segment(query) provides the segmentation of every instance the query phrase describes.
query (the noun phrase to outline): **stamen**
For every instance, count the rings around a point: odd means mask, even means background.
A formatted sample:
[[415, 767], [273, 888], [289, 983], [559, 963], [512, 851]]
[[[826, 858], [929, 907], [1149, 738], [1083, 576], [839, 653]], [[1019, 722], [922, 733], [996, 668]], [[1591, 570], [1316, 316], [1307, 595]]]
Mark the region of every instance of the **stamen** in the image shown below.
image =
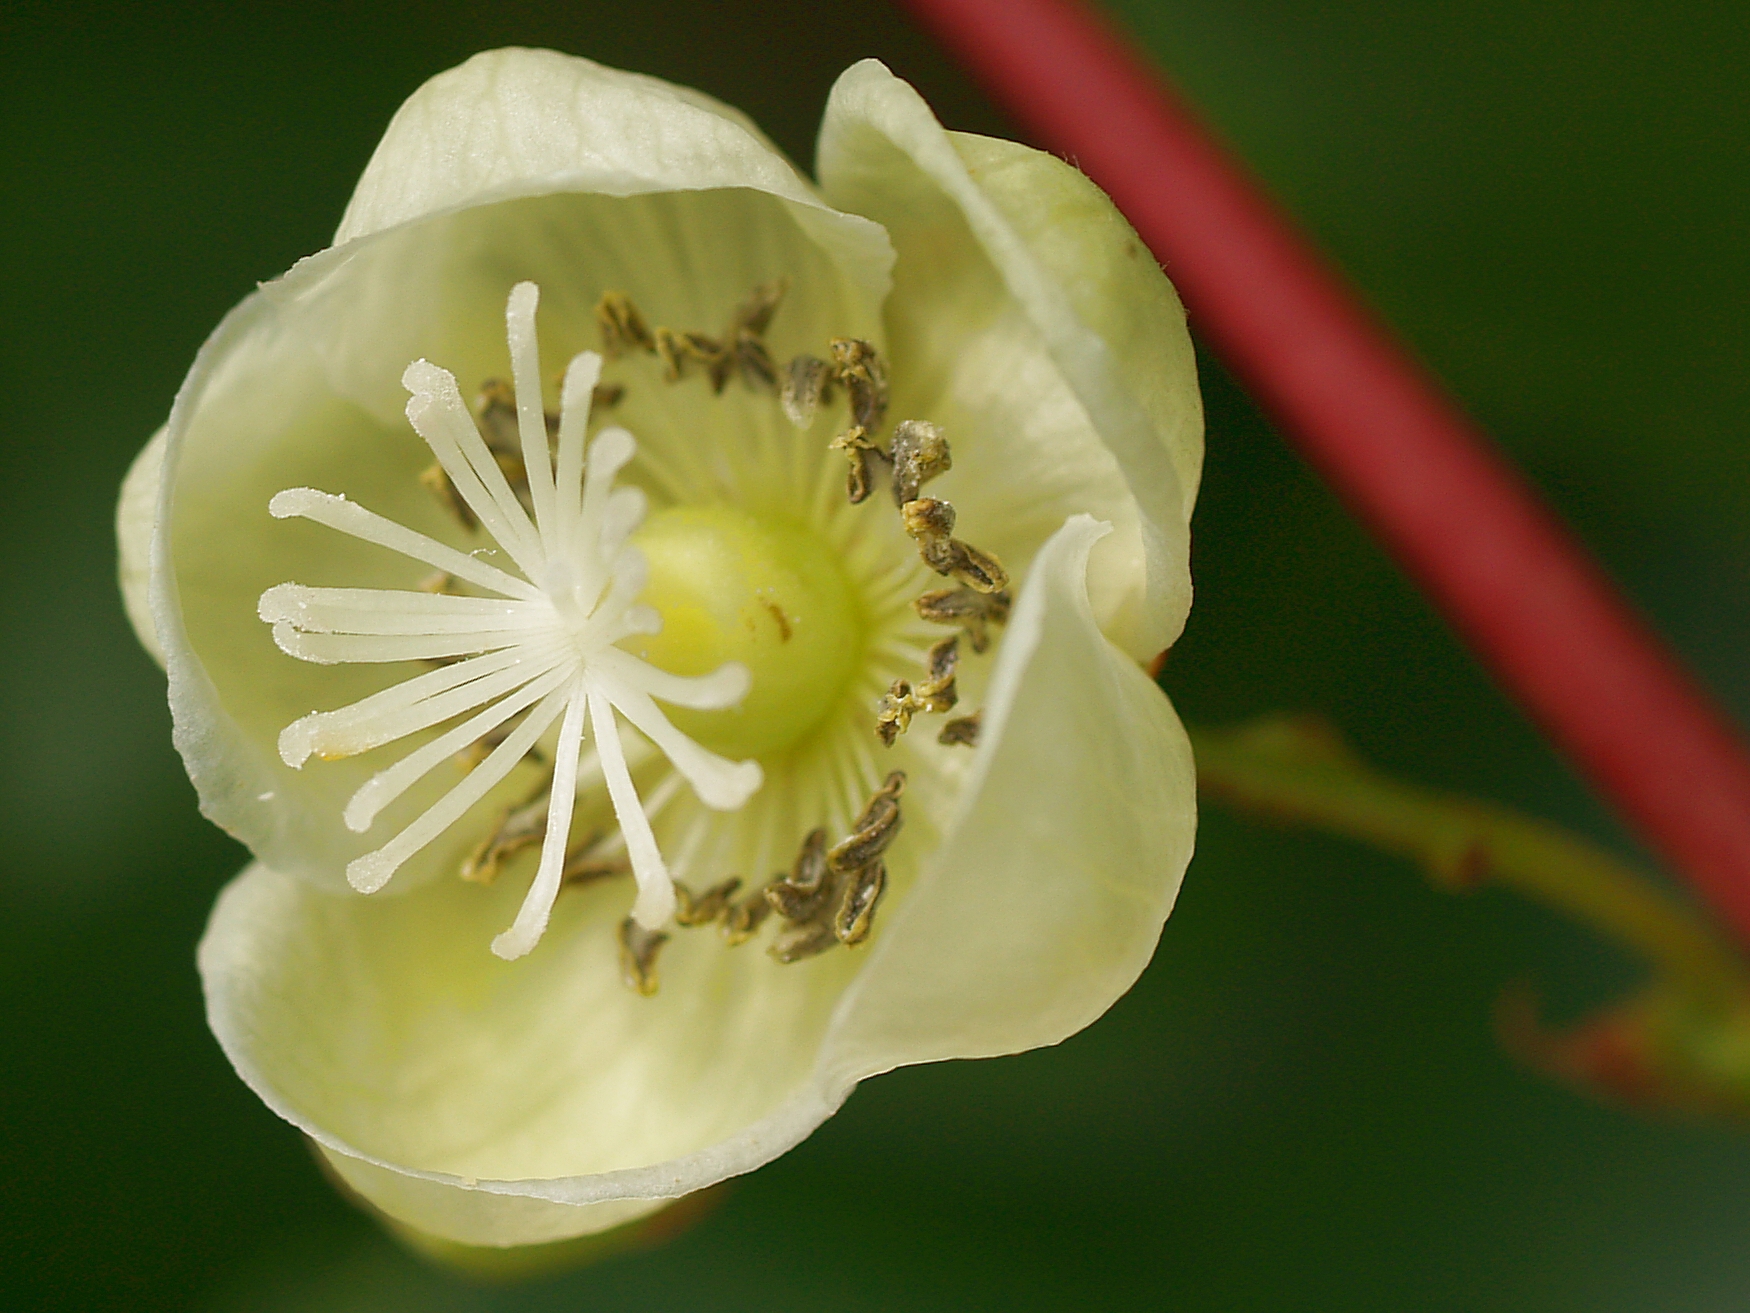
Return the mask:
[[827, 862], [835, 872], [847, 872], [866, 865], [884, 853], [898, 833], [902, 823], [901, 809], [898, 800], [904, 789], [906, 778], [903, 772], [895, 771], [889, 773], [881, 789], [876, 792], [855, 824], [853, 833], [830, 850], [827, 855]]
[[[886, 869], [882, 857], [902, 826], [898, 799], [906, 784], [903, 772], [891, 772], [858, 818], [852, 834], [828, 851], [823, 828], [812, 831], [804, 841], [790, 877], [773, 880], [761, 893], [768, 907], [787, 922], [767, 951], [780, 963], [790, 964], [815, 956], [838, 944], [855, 945], [869, 936], [875, 910], [886, 887]], [[743, 903], [732, 910], [724, 930], [732, 945], [750, 936], [767, 913], [752, 917]], [[744, 931], [738, 921], [752, 924]]]
[[833, 919], [832, 930], [838, 941], [848, 946], [864, 942], [872, 927], [874, 913], [886, 886], [886, 866], [878, 859], [850, 875], [842, 899]]
[[945, 746], [976, 746], [981, 731], [982, 709], [971, 715], [950, 720], [944, 724], [937, 737], [937, 742]]
[[674, 882], [677, 904], [675, 920], [680, 926], [693, 927], [708, 925], [718, 920], [729, 910], [731, 900], [742, 884], [740, 877], [730, 877], [695, 897], [688, 886], [678, 881]]
[[788, 419], [799, 429], [811, 425], [819, 405], [830, 402], [834, 378], [832, 370], [826, 361], [810, 355], [799, 355], [792, 360], [786, 370], [780, 397], [781, 406]]
[[986, 652], [989, 641], [988, 626], [1005, 624], [1009, 614], [1012, 598], [1006, 590], [987, 593], [963, 587], [927, 592], [914, 600], [914, 611], [927, 622], [948, 625], [960, 625], [966, 632], [972, 650], [976, 653]]
[[877, 707], [877, 735], [890, 747], [898, 734], [908, 729], [913, 716], [922, 712], [946, 712], [957, 704], [956, 674], [958, 663], [958, 636], [951, 636], [935, 643], [925, 658], [929, 676], [915, 686], [903, 679], [896, 679]]
[[920, 498], [903, 503], [901, 514], [904, 527], [917, 543], [922, 560], [936, 573], [949, 576], [981, 593], [993, 593], [1007, 587], [1007, 573], [996, 558], [950, 536], [956, 521], [954, 509], [949, 503], [933, 498]]
[[659, 983], [656, 965], [657, 954], [670, 937], [664, 932], [645, 928], [633, 916], [621, 921], [617, 934], [622, 974], [627, 985], [641, 995], [650, 996], [657, 992]]
[[950, 449], [942, 432], [936, 425], [920, 420], [905, 420], [896, 425], [890, 446], [890, 456], [893, 466], [893, 492], [895, 504], [899, 506], [916, 499], [921, 485], [950, 469], [952, 465]]

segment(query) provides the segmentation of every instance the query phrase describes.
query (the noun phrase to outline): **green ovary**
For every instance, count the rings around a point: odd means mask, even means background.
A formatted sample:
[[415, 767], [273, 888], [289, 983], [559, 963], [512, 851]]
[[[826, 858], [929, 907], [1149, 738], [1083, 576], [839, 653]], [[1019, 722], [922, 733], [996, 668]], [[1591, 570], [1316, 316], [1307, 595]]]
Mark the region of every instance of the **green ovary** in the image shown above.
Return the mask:
[[735, 759], [778, 753], [807, 736], [842, 699], [864, 648], [864, 623], [854, 592], [831, 548], [810, 530], [787, 521], [754, 517], [727, 506], [683, 506], [654, 512], [632, 540], [647, 558], [650, 578], [641, 599], [664, 618], [661, 633], [627, 639], [622, 646], [664, 671], [683, 676], [703, 675], [732, 660], [751, 672], [751, 690], [739, 707], [715, 712], [665, 707], [675, 726], [710, 750]]

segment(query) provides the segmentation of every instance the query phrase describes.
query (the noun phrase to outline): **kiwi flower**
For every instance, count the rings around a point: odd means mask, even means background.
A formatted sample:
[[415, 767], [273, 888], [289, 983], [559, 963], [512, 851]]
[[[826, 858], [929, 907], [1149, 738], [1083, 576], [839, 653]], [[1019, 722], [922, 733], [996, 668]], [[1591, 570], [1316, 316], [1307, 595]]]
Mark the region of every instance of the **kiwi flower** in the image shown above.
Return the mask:
[[348, 1185], [402, 1224], [463, 1244], [521, 1245], [600, 1231], [785, 1152], [834, 1111], [860, 1079], [899, 1065], [1050, 1045], [1095, 1020], [1134, 980], [1151, 955], [1193, 846], [1194, 774], [1179, 722], [1142, 667], [1177, 636], [1189, 605], [1188, 522], [1201, 462], [1201, 415], [1184, 315], [1168, 282], [1106, 198], [1064, 162], [1014, 144], [944, 131], [914, 91], [871, 60], [847, 70], [829, 98], [811, 183], [739, 114], [696, 92], [549, 52], [502, 49], [434, 78], [400, 109], [367, 168], [332, 245], [250, 296], [216, 329], [124, 488], [118, 515], [124, 597], [142, 639], [166, 667], [176, 740], [206, 812], [257, 858], [222, 894], [198, 953], [211, 1026], [238, 1072], [273, 1110], [309, 1134]]

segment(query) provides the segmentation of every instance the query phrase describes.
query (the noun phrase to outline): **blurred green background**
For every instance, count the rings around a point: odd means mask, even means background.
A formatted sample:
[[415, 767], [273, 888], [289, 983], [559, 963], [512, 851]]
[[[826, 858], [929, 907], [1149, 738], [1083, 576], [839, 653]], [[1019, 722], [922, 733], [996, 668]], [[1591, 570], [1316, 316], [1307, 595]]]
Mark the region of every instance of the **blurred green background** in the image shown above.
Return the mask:
[[[1105, 1309], [1738, 1310], [1750, 1305], [1750, 1134], [1697, 1124], [1647, 1122], [1522, 1073], [1495, 1046], [1487, 1015], [1503, 986], [1529, 979], [1568, 1017], [1632, 981], [1632, 967], [1579, 933], [1499, 893], [1447, 898], [1402, 865], [1347, 845], [1208, 812], [1195, 862], [1153, 968], [1105, 1020], [1057, 1050], [897, 1073], [872, 1082], [801, 1149], [732, 1187], [715, 1213], [671, 1245], [551, 1281], [501, 1289], [458, 1282], [411, 1259], [325, 1186], [299, 1140], [236, 1081], [204, 1029], [191, 954], [209, 903], [244, 855], [201, 820], [170, 744], [160, 675], [135, 648], [114, 593], [110, 514], [126, 462], [162, 418], [198, 344], [231, 303], [326, 241], [377, 135], [399, 101], [427, 76], [493, 44], [544, 44], [699, 86], [747, 109], [804, 162], [829, 81], [852, 58], [877, 54], [921, 88], [950, 126], [1002, 134], [1005, 122], [902, 14], [884, 3], [418, 3], [152, 6], [9, 0], [0, 10], [1, 350], [9, 396], [0, 451], [0, 726], [0, 999], [0, 1288], [7, 1307], [238, 1310], [852, 1310]], [[1750, 22], [1728, 0], [1124, 0], [1113, 8], [1559, 507], [1737, 715], [1750, 714], [1750, 221]], [[1219, 369], [1206, 360], [1210, 464], [1195, 533], [1199, 606], [1164, 678], [1186, 717], [1209, 724], [1276, 709], [1322, 711], [1392, 771], [1529, 808], [1620, 845], [1627, 841]]]

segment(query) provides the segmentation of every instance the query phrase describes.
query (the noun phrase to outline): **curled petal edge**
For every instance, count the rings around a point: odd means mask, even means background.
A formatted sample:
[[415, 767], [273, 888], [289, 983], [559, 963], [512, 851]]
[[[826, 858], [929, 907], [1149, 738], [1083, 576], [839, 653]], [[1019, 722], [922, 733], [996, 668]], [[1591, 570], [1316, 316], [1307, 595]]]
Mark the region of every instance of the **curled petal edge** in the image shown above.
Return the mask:
[[[1024, 205], [1037, 205], [1041, 187], [1067, 195], [1084, 211], [1096, 189], [1084, 179], [1072, 184], [1068, 166], [1011, 143], [1005, 148], [946, 133], [918, 92], [870, 58], [850, 67], [834, 85], [820, 131], [818, 166], [824, 194], [834, 203], [881, 220], [883, 195], [894, 164], [882, 157], [895, 151], [955, 206], [1016, 304], [1039, 334], [1051, 359], [1114, 457], [1137, 507], [1145, 563], [1139, 598], [1107, 620], [1108, 633], [1132, 656], [1143, 661], [1171, 645], [1181, 630], [1190, 606], [1189, 513], [1201, 464], [1201, 408], [1195, 393], [1194, 362], [1181, 313], [1160, 359], [1117, 347], [1096, 329], [1120, 324], [1126, 314], [1092, 315], [1089, 284], [1122, 289], [1123, 281], [1088, 277], [1096, 270], [1070, 268], [1094, 254], [1106, 260], [1099, 237], [1080, 242], [1052, 239], [1053, 222], [1022, 219]], [[1185, 411], [1162, 428], [1160, 407], [1145, 406], [1132, 385], [1139, 368], [1183, 376], [1180, 405]], [[968, 170], [968, 158], [1013, 168], [1018, 151], [1038, 158], [1022, 197], [1003, 186], [988, 195]], [[1134, 296], [1156, 296], [1164, 280], [1157, 269], [1138, 268]], [[1108, 232], [1135, 235], [1102, 196]], [[1170, 324], [1170, 316], [1152, 316], [1157, 324]]]
[[486, 51], [428, 80], [399, 108], [363, 172], [335, 235], [334, 245], [438, 214], [524, 196], [577, 191], [616, 195], [731, 188], [761, 190], [795, 203], [797, 221], [814, 241], [840, 254], [848, 268], [867, 271], [863, 290], [878, 303], [888, 292], [892, 252], [878, 224], [831, 209], [802, 174], [744, 114], [695, 90], [549, 50], [512, 47]]

